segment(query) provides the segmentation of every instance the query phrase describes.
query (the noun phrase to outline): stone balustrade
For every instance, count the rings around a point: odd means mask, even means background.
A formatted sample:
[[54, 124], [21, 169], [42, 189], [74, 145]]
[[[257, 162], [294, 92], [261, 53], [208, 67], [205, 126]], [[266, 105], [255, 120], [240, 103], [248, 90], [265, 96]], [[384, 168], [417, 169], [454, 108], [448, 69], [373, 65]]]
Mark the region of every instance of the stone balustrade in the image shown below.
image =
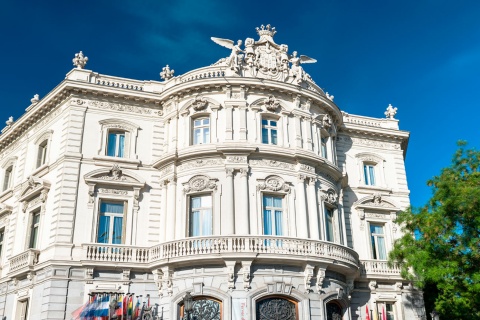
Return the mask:
[[143, 91], [144, 85], [142, 81], [137, 81], [129, 79], [126, 79], [108, 76], [102, 75], [101, 75], [96, 78], [96, 84], [98, 85], [127, 89], [137, 91]]
[[183, 83], [181, 82], [186, 82], [194, 80], [213, 78], [218, 78], [226, 76], [224, 71], [225, 67], [213, 66], [209, 66], [211, 67], [206, 67], [198, 69], [195, 70], [187, 73], [179, 77], [179, 78], [178, 82]]
[[28, 250], [10, 258], [9, 261], [9, 273], [11, 274], [25, 271], [29, 271], [38, 261], [39, 254], [39, 250], [32, 249], [28, 249]]
[[361, 260], [361, 272], [362, 276], [366, 276], [370, 277], [374, 276], [378, 276], [385, 277], [383, 276], [392, 277], [390, 276], [400, 277], [400, 270], [397, 266], [389, 267], [387, 261], [371, 260]]
[[197, 260], [200, 256], [217, 255], [230, 255], [253, 254], [257, 257], [282, 256], [290, 258], [309, 257], [313, 259], [325, 259], [346, 264], [356, 268], [358, 264], [358, 255], [354, 250], [340, 245], [328, 242], [284, 237], [266, 236], [212, 236], [208, 237], [195, 237], [167, 242], [148, 248], [133, 247], [120, 245], [98, 244], [83, 244], [84, 253], [82, 260], [96, 262], [139, 263], [152, 264], [195, 256]]

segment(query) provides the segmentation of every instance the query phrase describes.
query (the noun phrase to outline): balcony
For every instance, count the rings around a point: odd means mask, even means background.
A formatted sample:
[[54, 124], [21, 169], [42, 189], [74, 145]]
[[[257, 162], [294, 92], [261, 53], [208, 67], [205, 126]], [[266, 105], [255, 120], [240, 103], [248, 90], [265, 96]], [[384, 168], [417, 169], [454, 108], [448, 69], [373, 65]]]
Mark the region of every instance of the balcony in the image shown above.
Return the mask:
[[191, 264], [193, 258], [198, 262], [217, 261], [221, 259], [248, 259], [276, 261], [283, 263], [289, 260], [293, 263], [300, 263], [308, 261], [328, 264], [335, 268], [352, 273], [357, 271], [359, 267], [357, 254], [354, 250], [337, 244], [321, 241], [282, 237], [268, 236], [212, 236], [208, 237], [193, 237], [164, 243], [148, 248], [144, 248], [121, 245], [95, 244], [83, 244], [82, 262], [86, 264], [105, 265], [115, 265], [153, 268], [168, 264]]
[[397, 279], [401, 279], [400, 273], [400, 269], [396, 266], [390, 267], [388, 266], [387, 261], [371, 260], [361, 260], [361, 277], [376, 278]]
[[9, 269], [8, 276], [18, 276], [33, 270], [34, 265], [38, 262], [39, 254], [39, 250], [32, 249], [28, 249], [28, 250], [22, 253], [12, 257], [9, 260]]

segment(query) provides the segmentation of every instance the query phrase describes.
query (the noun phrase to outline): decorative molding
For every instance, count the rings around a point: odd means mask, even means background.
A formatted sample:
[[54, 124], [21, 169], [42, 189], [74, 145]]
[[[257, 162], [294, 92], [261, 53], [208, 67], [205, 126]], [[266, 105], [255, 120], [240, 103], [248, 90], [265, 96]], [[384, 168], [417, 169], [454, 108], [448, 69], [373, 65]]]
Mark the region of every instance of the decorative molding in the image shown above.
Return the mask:
[[123, 285], [129, 285], [130, 283], [130, 271], [132, 270], [128, 269], [123, 269], [122, 272], [122, 277]]
[[206, 190], [212, 190], [212, 191], [217, 189], [217, 185], [216, 184], [218, 180], [219, 179], [213, 179], [207, 176], [203, 175], [197, 175], [193, 177], [186, 183], [183, 183], [183, 190], [185, 193], [198, 192]]
[[195, 160], [183, 163], [178, 166], [178, 171], [188, 170], [189, 169], [196, 168], [219, 165], [223, 164], [223, 161], [220, 159], [197, 159], [199, 160]]
[[86, 271], [85, 275], [86, 281], [87, 284], [91, 284], [93, 283], [93, 279], [94, 269], [93, 267], [91, 268], [87, 268]]
[[315, 173], [315, 167], [308, 165], [300, 163], [299, 165], [299, 169], [305, 171], [312, 173]]
[[143, 107], [139, 107], [125, 104], [115, 103], [102, 101], [92, 100], [86, 100], [86, 104], [91, 107], [95, 107], [101, 109], [106, 109], [121, 112], [133, 113], [137, 114], [146, 115], [156, 115], [160, 116], [164, 113], [159, 110], [152, 109]]
[[268, 111], [275, 112], [278, 108], [280, 105], [280, 104], [279, 100], [276, 99], [274, 95], [269, 95], [268, 97], [264, 99], [262, 103]]
[[325, 279], [326, 275], [326, 273], [324, 269], [320, 269], [317, 271], [316, 284], [317, 293], [320, 294], [321, 294], [323, 286], [323, 283]]
[[112, 181], [126, 181], [127, 179], [123, 174], [121, 169], [118, 164], [114, 164], [110, 170], [109, 171], [108, 175], [106, 175], [99, 177], [100, 179]]
[[125, 196], [128, 195], [128, 191], [124, 190], [112, 189], [103, 188], [99, 188], [98, 191], [100, 193], [106, 194], [123, 195]]
[[313, 278], [314, 272], [314, 266], [308, 264], [305, 266], [304, 273], [304, 279], [305, 293], [307, 294], [311, 291], [311, 282]]
[[194, 101], [191, 105], [196, 112], [205, 110], [208, 106], [208, 102], [207, 99], [201, 96], [196, 96], [198, 97], [195, 97]]
[[227, 162], [234, 163], [247, 163], [247, 156], [227, 156], [226, 158]]
[[249, 163], [251, 166], [255, 166], [274, 167], [283, 169], [294, 170], [295, 170], [295, 165], [293, 164], [288, 163], [274, 160], [258, 160], [254, 159], [256, 160], [250, 160]]
[[371, 291], [375, 291], [378, 286], [377, 281], [373, 280], [369, 282], [369, 287]]
[[270, 176], [265, 179], [263, 180], [264, 179], [257, 180], [258, 182], [257, 186], [257, 190], [264, 190], [277, 192], [278, 191], [288, 192], [290, 191], [290, 187], [281, 177], [277, 176]]
[[336, 207], [338, 200], [338, 196], [334, 189], [329, 188], [327, 191], [321, 190], [322, 194], [321, 195], [321, 199], [331, 205], [335, 205]]

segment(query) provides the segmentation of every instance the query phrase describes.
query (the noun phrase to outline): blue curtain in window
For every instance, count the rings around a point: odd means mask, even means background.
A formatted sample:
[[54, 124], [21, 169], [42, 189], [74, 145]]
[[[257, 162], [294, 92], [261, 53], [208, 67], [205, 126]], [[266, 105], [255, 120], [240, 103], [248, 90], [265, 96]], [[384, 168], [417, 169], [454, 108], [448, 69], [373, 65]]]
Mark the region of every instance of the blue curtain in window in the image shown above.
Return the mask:
[[384, 237], [377, 237], [378, 247], [379, 259], [382, 260], [387, 260], [386, 252], [385, 241]]
[[116, 203], [102, 202], [101, 205], [100, 209], [102, 213], [119, 213], [123, 214], [124, 212], [124, 207], [123, 203]]
[[108, 243], [109, 241], [109, 231], [110, 221], [110, 217], [102, 214], [99, 218], [99, 223], [97, 241], [99, 243]]
[[275, 235], [283, 235], [282, 224], [282, 211], [275, 211]]
[[369, 171], [370, 185], [375, 185], [375, 181], [374, 168], [373, 166], [368, 166]]
[[267, 144], [269, 143], [268, 138], [268, 129], [264, 128], [262, 128], [262, 142], [263, 144]]
[[115, 133], [110, 133], [108, 134], [108, 138], [107, 155], [110, 156], [116, 156], [116, 154], [117, 136]]
[[271, 132], [271, 141], [272, 139], [271, 143], [275, 145], [277, 145], [277, 130], [272, 129]]
[[120, 244], [122, 243], [123, 219], [122, 217], [114, 217], [114, 222], [112, 240], [112, 244]]
[[125, 140], [125, 136], [126, 135], [123, 134], [119, 135], [119, 144], [118, 157], [124, 157]]
[[264, 234], [267, 235], [272, 235], [272, 226], [271, 215], [271, 211], [269, 210], [264, 210]]
[[212, 214], [210, 209], [205, 209], [207, 210], [203, 210], [202, 215], [202, 235], [205, 236], [212, 235]]

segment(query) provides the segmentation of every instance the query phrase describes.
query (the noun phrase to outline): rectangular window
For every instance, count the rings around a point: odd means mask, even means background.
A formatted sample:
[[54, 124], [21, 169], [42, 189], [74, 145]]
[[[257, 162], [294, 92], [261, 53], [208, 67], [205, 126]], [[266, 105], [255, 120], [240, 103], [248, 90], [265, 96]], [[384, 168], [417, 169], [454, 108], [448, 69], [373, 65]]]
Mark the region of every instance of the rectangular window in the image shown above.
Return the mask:
[[374, 186], [375, 184], [375, 166], [370, 164], [364, 164], [364, 176], [365, 184], [367, 185]]
[[370, 224], [371, 243], [372, 251], [372, 258], [378, 260], [387, 260], [385, 241], [384, 229], [383, 225], [375, 224]]
[[4, 241], [5, 229], [3, 228], [1, 229], [0, 230], [0, 257], [2, 256], [4, 247]]
[[263, 233], [266, 235], [275, 235], [279, 236], [283, 235], [283, 211], [282, 206], [283, 198], [277, 196], [263, 195]]
[[327, 158], [328, 154], [327, 153], [327, 138], [322, 137], [321, 140], [321, 153], [322, 157]]
[[30, 235], [29, 248], [36, 249], [38, 245], [38, 238], [40, 223], [40, 213], [38, 210], [37, 212], [33, 212], [31, 218]]
[[210, 119], [208, 118], [198, 118], [193, 121], [193, 144], [203, 144], [210, 143]]
[[262, 125], [262, 143], [265, 144], [270, 144], [277, 145], [278, 142], [277, 137], [277, 121], [273, 120], [266, 119], [262, 119], [261, 123]]
[[334, 212], [332, 209], [325, 206], [325, 226], [326, 240], [332, 242], [334, 241], [334, 225], [333, 216]]
[[15, 319], [18, 320], [27, 320], [28, 318], [28, 298], [27, 300], [19, 301], [17, 303], [17, 307]]
[[212, 225], [213, 221], [212, 212], [212, 195], [203, 195], [201, 196], [194, 196], [190, 197], [190, 222], [189, 235], [193, 237], [196, 236], [207, 236], [213, 234], [213, 229]]
[[100, 204], [100, 209], [98, 227], [97, 239], [97, 243], [122, 244], [124, 239], [124, 210], [125, 206], [123, 202], [112, 202], [102, 201]]
[[47, 152], [48, 140], [44, 140], [38, 147], [37, 160], [37, 168], [38, 168], [46, 163]]
[[123, 131], [109, 131], [108, 135], [107, 152], [107, 156], [115, 157], [119, 157], [121, 158], [125, 157], [125, 132]]
[[[395, 320], [394, 303], [390, 302], [377, 302], [377, 309], [379, 317], [379, 319]], [[384, 316], [385, 313], [385, 318]]]
[[4, 179], [3, 184], [3, 188], [2, 190], [4, 191], [8, 189], [9, 189], [11, 181], [12, 176], [13, 166], [9, 166], [5, 171]]

